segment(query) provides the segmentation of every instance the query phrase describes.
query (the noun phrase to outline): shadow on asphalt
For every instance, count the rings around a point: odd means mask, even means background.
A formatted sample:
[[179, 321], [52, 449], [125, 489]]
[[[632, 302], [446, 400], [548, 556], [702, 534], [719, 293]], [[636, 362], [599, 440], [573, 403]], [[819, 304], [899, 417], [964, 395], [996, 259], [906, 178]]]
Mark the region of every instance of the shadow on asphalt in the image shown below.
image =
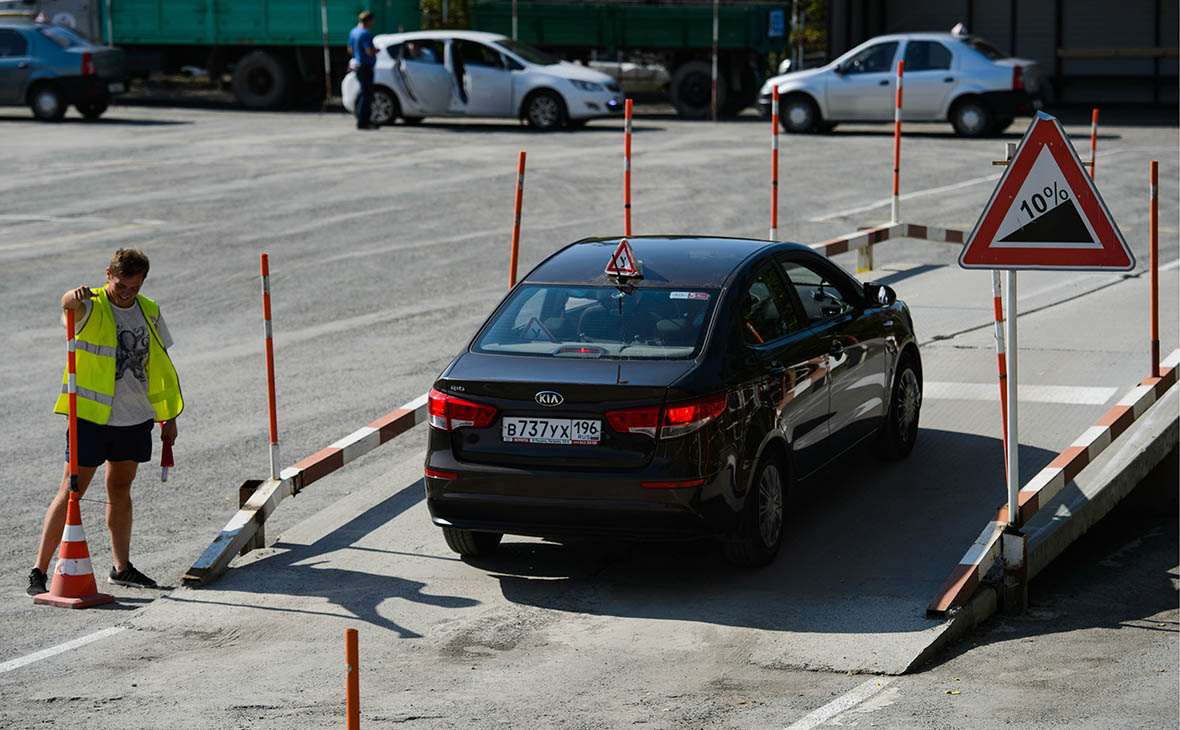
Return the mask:
[[[104, 116], [94, 120], [87, 120], [83, 118], [68, 116], [57, 122], [42, 122], [35, 119], [31, 116], [7, 115], [0, 115], [0, 123], [11, 122], [24, 122], [33, 123], [48, 129], [63, 125], [108, 126], [140, 126], [144, 127], [159, 126], [186, 125], [194, 124], [191, 120], [140, 119], [121, 119], [116, 116]], [[117, 111], [111, 113], [117, 114]]]

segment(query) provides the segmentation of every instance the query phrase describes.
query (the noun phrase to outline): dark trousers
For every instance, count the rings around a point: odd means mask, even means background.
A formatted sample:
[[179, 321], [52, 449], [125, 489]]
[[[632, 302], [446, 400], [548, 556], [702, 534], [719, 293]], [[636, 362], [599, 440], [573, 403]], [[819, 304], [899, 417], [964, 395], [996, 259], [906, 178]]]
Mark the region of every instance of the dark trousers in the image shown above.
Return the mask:
[[374, 74], [374, 67], [370, 65], [362, 65], [356, 69], [355, 73], [360, 86], [360, 91], [355, 108], [356, 117], [358, 126], [370, 124], [372, 99], [373, 97], [372, 90]]

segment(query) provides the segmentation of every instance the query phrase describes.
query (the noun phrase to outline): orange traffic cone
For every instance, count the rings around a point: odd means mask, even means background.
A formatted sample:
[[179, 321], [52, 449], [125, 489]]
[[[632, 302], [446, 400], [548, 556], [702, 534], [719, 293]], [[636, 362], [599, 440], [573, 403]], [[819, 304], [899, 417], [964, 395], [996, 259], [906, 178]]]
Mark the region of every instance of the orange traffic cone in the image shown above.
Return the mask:
[[50, 591], [33, 597], [34, 603], [71, 608], [83, 608], [113, 602], [115, 598], [109, 594], [98, 593], [82, 524], [78, 492], [70, 492], [67, 510], [67, 518]]

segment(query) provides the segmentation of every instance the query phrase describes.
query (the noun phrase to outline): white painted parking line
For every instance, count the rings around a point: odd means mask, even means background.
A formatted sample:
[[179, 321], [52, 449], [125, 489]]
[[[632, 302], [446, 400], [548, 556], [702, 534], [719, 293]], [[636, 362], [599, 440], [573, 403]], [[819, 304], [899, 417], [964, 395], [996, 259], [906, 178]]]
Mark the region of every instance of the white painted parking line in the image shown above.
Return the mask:
[[86, 645], [119, 633], [126, 629], [123, 627], [111, 627], [29, 655], [0, 664], [0, 673], [10, 671], [27, 665]]
[[[937, 194], [975, 185], [980, 183], [998, 180], [1001, 174], [997, 173], [991, 175], [975, 178], [944, 186], [911, 192], [899, 196], [899, 200], [903, 201], [925, 196]], [[822, 222], [845, 217], [891, 205], [892, 198], [884, 198], [872, 203], [845, 210], [827, 213], [811, 218], [807, 222]]]
[[[1031, 402], [1076, 405], [1100, 405], [1106, 403], [1118, 390], [1112, 387], [1058, 386], [1046, 385], [1018, 385], [1018, 394], [1021, 402]], [[999, 401], [999, 386], [995, 383], [965, 383], [928, 381], [924, 383], [923, 395], [925, 399], [986, 401], [991, 400]]]
[[892, 678], [881, 678], [870, 680], [861, 684], [844, 695], [814, 711], [788, 727], [787, 730], [811, 730], [839, 714], [863, 702], [879, 692], [892, 682]]

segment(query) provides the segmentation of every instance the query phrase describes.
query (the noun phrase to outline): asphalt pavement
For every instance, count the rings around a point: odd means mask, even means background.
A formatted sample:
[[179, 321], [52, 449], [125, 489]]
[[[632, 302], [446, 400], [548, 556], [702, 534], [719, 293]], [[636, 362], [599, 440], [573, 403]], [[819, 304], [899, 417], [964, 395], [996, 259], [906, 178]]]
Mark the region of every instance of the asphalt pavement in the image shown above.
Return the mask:
[[[1028, 719], [1010, 708], [1013, 702], [1039, 706], [1028, 728], [1086, 719], [1086, 708], [1038, 694], [1036, 681], [1071, 683], [1062, 672], [1022, 685], [989, 678], [1007, 656], [960, 646], [913, 677], [897, 678], [947, 625], [926, 618], [923, 609], [1005, 496], [995, 384], [989, 273], [960, 271], [955, 246], [907, 240], [879, 246], [872, 278], [889, 282], [914, 310], [928, 388], [917, 449], [906, 462], [884, 466], [857, 452], [794, 503], [783, 555], [767, 570], [735, 574], [710, 545], [556, 544], [510, 537], [498, 557], [464, 563], [449, 553], [421, 503], [421, 426], [283, 503], [267, 528], [269, 547], [240, 559], [213, 588], [145, 592], [115, 587], [116, 606], [77, 612], [35, 607], [21, 596], [42, 513], [60, 474], [62, 421], [49, 413], [64, 359], [55, 303], [66, 288], [102, 282], [102, 269], [116, 245], [142, 245], [154, 262], [144, 292], [158, 299], [178, 342], [173, 352], [189, 404], [180, 424], [176, 471], [165, 486], [146, 465], [137, 483], [133, 558], [139, 568], [172, 587], [233, 513], [240, 481], [265, 475], [268, 463], [257, 255], [271, 255], [282, 462], [291, 464], [423, 393], [505, 290], [517, 151], [528, 151], [521, 271], [569, 240], [621, 231], [621, 122], [594, 122], [581, 132], [537, 135], [513, 123], [442, 122], [355, 133], [342, 115], [116, 107], [98, 124], [37, 125], [15, 112], [0, 119], [0, 225], [0, 329], [15, 355], [2, 366], [4, 476], [11, 508], [5, 515], [3, 664], [110, 629], [81, 647], [0, 672], [0, 724], [18, 728], [69, 722], [79, 727], [319, 727], [342, 720], [344, 628], [361, 627], [363, 716], [368, 726], [587, 727], [788, 727], [871, 681], [860, 715], [837, 715], [829, 722], [900, 727], [975, 726]], [[1131, 274], [1033, 273], [1020, 275], [1021, 380], [1030, 394], [1021, 407], [1021, 474], [1030, 478], [1147, 374], [1146, 180], [1148, 159], [1161, 160], [1163, 352], [1178, 345], [1176, 126], [1125, 124], [1101, 129], [1097, 174], [1100, 191], [1140, 261]], [[635, 123], [633, 191], [635, 232], [764, 235], [769, 222], [768, 129], [755, 118], [710, 125], [642, 115]], [[887, 220], [892, 144], [885, 126], [844, 125], [834, 135], [783, 138], [782, 238], [816, 242]], [[994, 187], [1001, 141], [963, 141], [934, 124], [912, 126], [903, 142], [902, 220], [969, 230]], [[1100, 697], [1143, 696], [1140, 727], [1174, 719], [1175, 603], [1148, 567], [1158, 597], [1134, 613], [1163, 631], [1107, 632], [1073, 651], [1150, 657], [1152, 673], [1101, 683], [1100, 664], [1076, 677]], [[940, 671], [965, 665], [988, 691], [972, 709], [947, 710]], [[90, 548], [101, 580], [110, 558], [97, 483], [83, 507]], [[1176, 533], [1164, 524], [1146, 538], [1149, 565], [1163, 565]], [[1045, 633], [1030, 619], [1014, 632], [1037, 638]], [[1066, 127], [1083, 147], [1089, 122]], [[1069, 604], [1089, 590], [1084, 582], [1059, 600]]]

